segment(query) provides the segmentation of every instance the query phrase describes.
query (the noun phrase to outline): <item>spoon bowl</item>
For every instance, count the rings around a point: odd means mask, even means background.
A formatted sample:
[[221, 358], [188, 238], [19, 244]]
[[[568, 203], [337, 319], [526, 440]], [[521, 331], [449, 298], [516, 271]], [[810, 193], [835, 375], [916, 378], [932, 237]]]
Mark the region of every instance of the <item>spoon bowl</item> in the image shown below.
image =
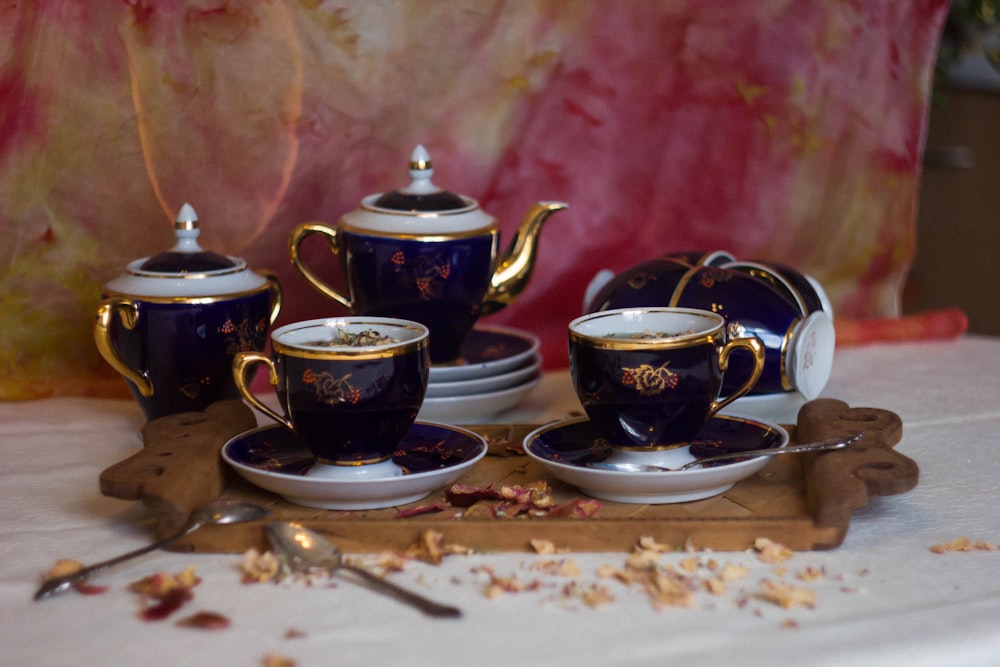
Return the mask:
[[845, 437], [832, 438], [820, 441], [778, 448], [770, 448], [730, 452], [697, 459], [677, 468], [630, 462], [615, 462], [599, 461], [589, 462], [587, 466], [596, 469], [627, 473], [644, 472], [677, 472], [686, 471], [705, 464], [740, 459], [810, 452], [835, 450], [844, 448], [862, 437], [864, 433], [858, 433]]
[[72, 585], [85, 579], [89, 576], [137, 557], [167, 546], [176, 542], [206, 525], [240, 523], [262, 519], [270, 513], [268, 509], [256, 504], [239, 501], [218, 501], [204, 506], [193, 511], [186, 522], [176, 533], [151, 544], [108, 560], [99, 562], [82, 568], [72, 573], [47, 579], [36, 592], [33, 599], [41, 600], [69, 589]]
[[307, 571], [313, 569], [327, 570], [331, 574], [338, 570], [345, 570], [359, 577], [366, 585], [418, 609], [429, 616], [438, 617], [458, 617], [462, 614], [458, 608], [437, 603], [386, 580], [361, 567], [345, 562], [339, 548], [319, 534], [296, 522], [288, 521], [274, 521], [267, 524], [266, 531], [271, 544], [278, 553], [285, 556], [290, 567], [297, 571]]

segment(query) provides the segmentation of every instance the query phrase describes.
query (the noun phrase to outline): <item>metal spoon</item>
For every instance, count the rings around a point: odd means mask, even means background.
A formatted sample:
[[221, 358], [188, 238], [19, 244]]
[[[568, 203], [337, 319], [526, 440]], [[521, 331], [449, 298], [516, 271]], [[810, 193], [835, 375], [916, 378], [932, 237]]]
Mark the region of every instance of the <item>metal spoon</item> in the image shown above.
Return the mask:
[[592, 468], [620, 472], [674, 472], [683, 471], [709, 463], [734, 459], [753, 458], [757, 457], [841, 449], [862, 437], [864, 433], [858, 433], [850, 436], [833, 438], [820, 441], [779, 448], [768, 448], [725, 453], [697, 459], [677, 468], [629, 462], [588, 462], [587, 466]]
[[436, 617], [461, 617], [461, 609], [437, 603], [386, 580], [361, 567], [344, 562], [339, 548], [317, 533], [296, 522], [286, 521], [273, 521], [267, 525], [266, 530], [269, 540], [277, 552], [285, 555], [290, 566], [296, 571], [305, 571], [315, 568], [326, 570], [332, 574], [336, 570], [346, 570], [360, 577], [369, 586], [376, 589], [416, 608], [428, 615]]
[[271, 512], [265, 508], [252, 503], [233, 501], [219, 501], [204, 506], [194, 511], [185, 524], [179, 531], [154, 543], [111, 559], [90, 565], [70, 574], [51, 578], [45, 581], [34, 595], [34, 600], [41, 600], [69, 589], [71, 585], [84, 579], [91, 575], [137, 557], [167, 546], [179, 540], [206, 525], [239, 523], [261, 519]]

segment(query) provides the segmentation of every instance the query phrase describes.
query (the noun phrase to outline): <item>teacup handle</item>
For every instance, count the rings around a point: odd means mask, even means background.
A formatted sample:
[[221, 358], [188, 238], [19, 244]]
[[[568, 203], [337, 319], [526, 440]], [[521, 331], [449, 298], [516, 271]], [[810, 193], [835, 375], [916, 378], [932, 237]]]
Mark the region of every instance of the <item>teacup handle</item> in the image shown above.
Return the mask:
[[763, 372], [765, 360], [765, 348], [757, 336], [730, 339], [719, 352], [719, 367], [724, 373], [728, 367], [729, 357], [732, 351], [737, 348], [745, 348], [754, 355], [754, 368], [746, 382], [736, 391], [723, 399], [713, 400], [709, 410], [709, 417], [713, 416], [720, 410], [748, 392], [756, 383]]
[[112, 343], [110, 329], [114, 315], [117, 313], [124, 327], [129, 330], [133, 330], [138, 321], [139, 315], [138, 305], [130, 299], [122, 297], [110, 297], [102, 301], [97, 310], [94, 331], [94, 339], [99, 352], [102, 356], [113, 369], [133, 383], [144, 397], [152, 397], [154, 393], [154, 388], [147, 371], [140, 371], [133, 368], [126, 362]]
[[277, 388], [278, 382], [277, 372], [273, 361], [266, 354], [255, 351], [237, 352], [233, 359], [232, 366], [234, 382], [241, 395], [250, 405], [276, 421], [286, 426], [290, 429], [293, 429], [290, 419], [280, 415], [262, 402], [250, 389], [246, 380], [246, 370], [255, 363], [264, 363], [269, 369], [269, 380], [272, 386]]
[[289, 250], [292, 263], [304, 278], [312, 285], [321, 292], [347, 308], [353, 310], [353, 305], [351, 300], [329, 285], [304, 264], [300, 254], [300, 246], [304, 239], [312, 234], [318, 234], [326, 237], [332, 254], [336, 255], [339, 251], [338, 233], [337, 229], [323, 223], [311, 222], [298, 225], [292, 232], [289, 242]]

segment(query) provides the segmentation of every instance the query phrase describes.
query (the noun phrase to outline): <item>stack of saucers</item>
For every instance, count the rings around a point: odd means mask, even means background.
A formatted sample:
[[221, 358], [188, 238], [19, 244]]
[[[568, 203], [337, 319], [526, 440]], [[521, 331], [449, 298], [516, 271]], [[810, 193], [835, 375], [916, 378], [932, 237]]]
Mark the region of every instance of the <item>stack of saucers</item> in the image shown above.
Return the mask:
[[494, 326], [477, 326], [465, 339], [459, 359], [450, 363], [431, 366], [427, 392], [418, 419], [422, 420], [458, 424], [471, 424], [489, 421], [520, 403], [540, 380], [542, 359], [539, 350], [539, 339], [531, 333], [513, 328]]

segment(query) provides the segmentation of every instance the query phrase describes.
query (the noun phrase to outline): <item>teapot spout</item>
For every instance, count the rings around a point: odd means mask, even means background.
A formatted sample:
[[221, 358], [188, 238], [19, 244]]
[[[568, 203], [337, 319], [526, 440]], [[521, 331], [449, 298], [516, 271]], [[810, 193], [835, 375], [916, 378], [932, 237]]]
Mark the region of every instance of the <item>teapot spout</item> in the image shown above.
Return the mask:
[[534, 204], [524, 217], [508, 249], [500, 257], [481, 308], [481, 315], [488, 315], [496, 312], [513, 302], [526, 287], [532, 273], [537, 255], [538, 242], [542, 226], [550, 215], [567, 207], [567, 203], [552, 201], [545, 201]]

